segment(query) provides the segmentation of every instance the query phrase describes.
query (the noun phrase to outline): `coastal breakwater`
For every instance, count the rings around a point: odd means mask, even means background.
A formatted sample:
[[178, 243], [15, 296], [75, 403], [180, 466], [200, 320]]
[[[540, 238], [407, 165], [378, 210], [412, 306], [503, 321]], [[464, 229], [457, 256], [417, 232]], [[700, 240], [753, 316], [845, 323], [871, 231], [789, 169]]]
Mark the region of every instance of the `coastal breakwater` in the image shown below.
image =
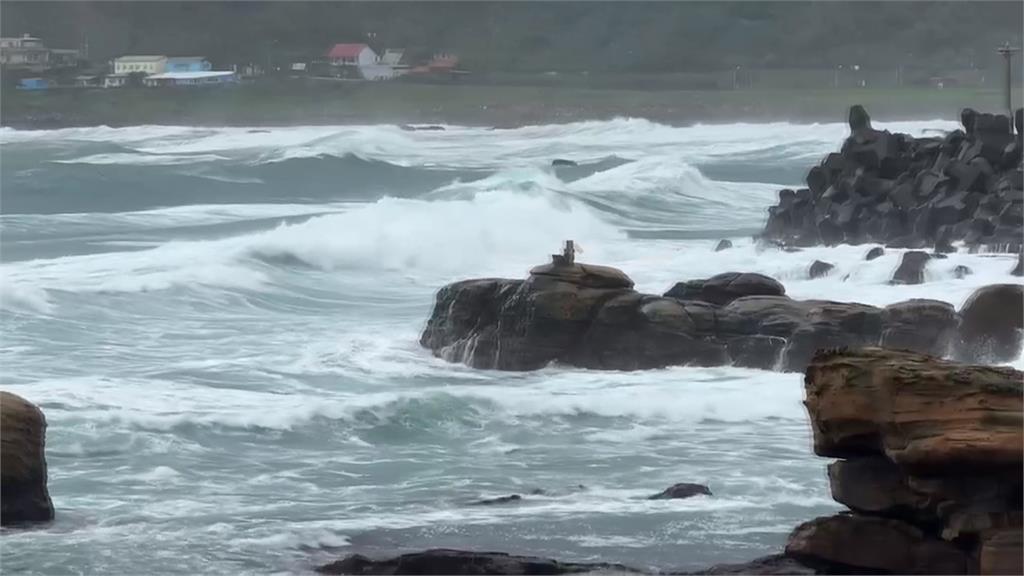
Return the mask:
[[832, 153], [807, 173], [806, 188], [780, 190], [777, 204], [769, 208], [769, 218], [761, 236], [790, 246], [836, 245], [875, 242], [898, 248], [933, 248], [939, 252], [953, 251], [953, 243], [962, 242], [971, 250], [1019, 252], [1024, 234], [1024, 189], [1021, 167], [1023, 109], [1017, 109], [1013, 122], [1005, 115], [984, 114], [966, 108], [961, 115], [962, 130], [955, 130], [943, 136], [915, 138], [911, 136], [872, 128], [870, 117], [861, 106], [853, 106], [849, 114], [850, 134], [839, 152]]

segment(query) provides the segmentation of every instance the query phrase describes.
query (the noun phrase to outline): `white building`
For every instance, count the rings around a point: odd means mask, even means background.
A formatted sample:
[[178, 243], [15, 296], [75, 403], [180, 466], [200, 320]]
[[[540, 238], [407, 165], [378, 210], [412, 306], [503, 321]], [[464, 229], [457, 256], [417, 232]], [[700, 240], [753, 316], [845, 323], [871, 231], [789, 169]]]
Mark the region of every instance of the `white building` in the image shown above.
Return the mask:
[[148, 76], [143, 79], [144, 85], [152, 87], [163, 86], [196, 86], [226, 84], [237, 82], [237, 74], [233, 71], [190, 71], [186, 72], [166, 72]]
[[76, 67], [79, 54], [78, 50], [62, 49], [51, 49], [45, 46], [41, 39], [25, 34], [20, 37], [10, 37], [0, 38], [0, 65], [6, 68], [40, 71], [52, 68]]
[[147, 75], [159, 74], [165, 71], [167, 63], [167, 57], [160, 55], [127, 55], [115, 59], [113, 62], [113, 71], [115, 75], [129, 74], [138, 72]]

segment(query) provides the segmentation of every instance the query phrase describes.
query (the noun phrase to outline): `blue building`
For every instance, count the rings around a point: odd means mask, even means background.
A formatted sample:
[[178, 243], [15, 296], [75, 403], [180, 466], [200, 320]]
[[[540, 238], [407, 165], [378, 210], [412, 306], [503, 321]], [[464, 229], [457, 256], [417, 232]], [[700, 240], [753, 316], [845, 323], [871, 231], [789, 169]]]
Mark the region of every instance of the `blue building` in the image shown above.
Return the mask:
[[17, 88], [20, 90], [24, 90], [35, 91], [46, 90], [50, 88], [50, 84], [49, 80], [42, 78], [24, 78], [19, 81]]
[[211, 63], [202, 57], [168, 57], [163, 71], [172, 73], [185, 72], [201, 72], [210, 71], [212, 67]]

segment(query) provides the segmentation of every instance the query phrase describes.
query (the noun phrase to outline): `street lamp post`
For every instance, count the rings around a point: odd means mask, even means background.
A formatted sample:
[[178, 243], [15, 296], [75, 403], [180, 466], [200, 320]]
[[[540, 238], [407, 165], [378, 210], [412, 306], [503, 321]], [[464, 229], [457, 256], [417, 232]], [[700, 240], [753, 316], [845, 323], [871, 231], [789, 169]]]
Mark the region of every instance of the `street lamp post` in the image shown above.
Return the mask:
[[1012, 69], [1011, 65], [1013, 54], [1019, 50], [1019, 48], [1011, 47], [1008, 41], [1001, 47], [997, 48], [997, 52], [1002, 55], [1005, 61], [1005, 102], [1009, 120], [1009, 128], [1011, 135], [1014, 131], [1013, 124], [1013, 120], [1014, 116], [1012, 104]]

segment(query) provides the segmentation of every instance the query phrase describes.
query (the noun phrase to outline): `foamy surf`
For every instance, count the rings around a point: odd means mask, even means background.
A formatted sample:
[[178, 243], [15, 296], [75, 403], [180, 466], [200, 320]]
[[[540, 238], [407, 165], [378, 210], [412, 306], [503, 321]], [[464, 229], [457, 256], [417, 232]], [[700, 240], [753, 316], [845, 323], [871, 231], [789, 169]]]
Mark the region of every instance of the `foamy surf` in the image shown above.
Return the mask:
[[[297, 572], [343, 551], [452, 546], [520, 551], [570, 560], [607, 561], [660, 569], [686, 569], [751, 558], [778, 550], [790, 526], [838, 508], [828, 496], [823, 462], [811, 454], [799, 375], [730, 368], [682, 368], [630, 373], [585, 371], [556, 366], [525, 374], [474, 370], [432, 357], [417, 342], [437, 288], [448, 281], [487, 276], [520, 278], [572, 237], [584, 249], [580, 260], [619, 267], [645, 292], [662, 293], [674, 283], [730, 270], [761, 272], [781, 279], [791, 296], [886, 304], [916, 296], [959, 304], [979, 285], [1012, 281], [1012, 257], [959, 253], [928, 263], [926, 284], [894, 287], [888, 283], [903, 250], [866, 262], [867, 246], [842, 246], [791, 253], [759, 247], [743, 231], [758, 230], [778, 187], [798, 185], [806, 166], [834, 149], [848, 131], [844, 124], [702, 125], [676, 128], [633, 118], [497, 130], [451, 126], [442, 131], [407, 132], [395, 126], [331, 126], [252, 129], [151, 126], [26, 132], [0, 128], [4, 156], [0, 308], [6, 388], [38, 403], [47, 414], [50, 488], [59, 516], [53, 527], [30, 533], [5, 534], [5, 570], [137, 572], [139, 549], [173, 560], [160, 565], [181, 573]], [[706, 482], [715, 496], [675, 502], [645, 499], [676, 482]], [[885, 124], [886, 128], [917, 134], [956, 127], [950, 121]], [[472, 506], [473, 501], [515, 493], [525, 496], [518, 505]], [[816, 258], [836, 264], [830, 275], [811, 280], [806, 271]], [[732, 238], [734, 249], [713, 252], [721, 237]], [[552, 167], [555, 157], [575, 161], [579, 167]], [[964, 279], [952, 274], [958, 264], [972, 268]]]

